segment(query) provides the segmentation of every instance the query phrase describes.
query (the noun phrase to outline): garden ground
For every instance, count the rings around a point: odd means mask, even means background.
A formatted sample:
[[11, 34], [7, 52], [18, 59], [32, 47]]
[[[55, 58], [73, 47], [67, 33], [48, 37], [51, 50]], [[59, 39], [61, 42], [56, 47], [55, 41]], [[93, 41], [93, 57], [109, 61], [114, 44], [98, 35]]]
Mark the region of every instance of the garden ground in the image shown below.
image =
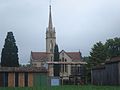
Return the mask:
[[51, 86], [46, 87], [48, 86], [44, 87], [22, 87], [24, 88], [17, 87], [15, 88], [5, 87], [6, 88], [0, 87], [0, 90], [120, 90], [120, 86], [99, 86], [87, 85], [79, 86], [75, 85], [77, 86], [73, 85], [66, 85], [62, 86], [55, 86], [49, 87]]

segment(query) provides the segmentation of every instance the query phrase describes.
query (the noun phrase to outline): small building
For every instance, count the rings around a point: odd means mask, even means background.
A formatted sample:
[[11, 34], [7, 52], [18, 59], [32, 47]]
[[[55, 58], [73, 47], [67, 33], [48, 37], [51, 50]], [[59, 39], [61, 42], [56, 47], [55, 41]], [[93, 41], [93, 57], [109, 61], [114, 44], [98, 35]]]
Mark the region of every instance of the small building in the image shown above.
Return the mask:
[[29, 67], [0, 67], [0, 87], [26, 87], [41, 86], [46, 86], [48, 84], [47, 77], [47, 70], [45, 68]]
[[105, 64], [100, 66], [95, 66], [97, 67], [92, 68], [91, 73], [92, 84], [99, 85], [120, 85], [120, 56], [116, 57], [115, 57], [105, 62]]
[[[61, 75], [64, 76], [68, 76], [72, 74], [72, 72], [73, 74], [75, 70], [73, 69], [78, 68], [79, 69], [78, 72], [80, 70], [80, 66], [84, 64], [85, 64], [87, 63], [83, 61], [81, 54], [81, 52], [65, 52], [63, 49], [59, 54], [60, 58], [59, 56], [60, 62], [71, 63], [73, 62], [74, 63], [75, 61], [76, 65], [75, 64], [73, 65], [74, 64], [70, 65], [71, 64], [67, 65], [65, 64], [63, 65], [62, 63], [61, 68], [60, 77]], [[30, 59], [31, 65], [33, 67], [46, 67], [47, 62], [55, 62], [53, 60], [53, 56], [51, 56], [51, 53], [41, 52], [31, 52], [31, 59], [30, 57], [31, 61]], [[54, 73], [53, 69], [53, 65], [48, 65], [49, 72], [49, 76], [54, 76], [53, 73]]]
[[81, 52], [66, 52], [63, 50], [62, 50], [59, 55], [60, 56], [60, 60], [61, 64], [60, 65], [61, 67], [60, 76], [63, 83], [64, 84], [76, 84], [81, 82], [79, 81], [83, 78], [81, 77], [82, 71], [81, 73], [83, 65], [87, 63], [83, 61], [81, 54]]

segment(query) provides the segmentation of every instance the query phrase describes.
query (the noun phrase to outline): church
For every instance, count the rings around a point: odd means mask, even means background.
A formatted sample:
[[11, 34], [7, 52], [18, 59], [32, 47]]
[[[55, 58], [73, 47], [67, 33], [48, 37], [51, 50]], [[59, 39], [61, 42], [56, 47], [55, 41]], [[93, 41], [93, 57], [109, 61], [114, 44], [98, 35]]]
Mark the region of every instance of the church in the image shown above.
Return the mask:
[[56, 33], [54, 25], [53, 27], [52, 17], [51, 8], [51, 4], [49, 7], [49, 19], [48, 26], [46, 30], [46, 52], [35, 52], [31, 51], [30, 59], [30, 63], [32, 67], [46, 67], [49, 73], [48, 75], [52, 77], [54, 76], [54, 72], [53, 65], [56, 64], [60, 64], [61, 68], [60, 66], [60, 77], [62, 77], [64, 79], [69, 79], [69, 76], [76, 74], [79, 74], [80, 76], [80, 70], [82, 65], [86, 64], [86, 62], [84, 62], [82, 58], [81, 53], [80, 51], [76, 52], [66, 52], [65, 50], [61, 50], [59, 53], [59, 60], [61, 61], [57, 62], [54, 62], [54, 48], [56, 44]]

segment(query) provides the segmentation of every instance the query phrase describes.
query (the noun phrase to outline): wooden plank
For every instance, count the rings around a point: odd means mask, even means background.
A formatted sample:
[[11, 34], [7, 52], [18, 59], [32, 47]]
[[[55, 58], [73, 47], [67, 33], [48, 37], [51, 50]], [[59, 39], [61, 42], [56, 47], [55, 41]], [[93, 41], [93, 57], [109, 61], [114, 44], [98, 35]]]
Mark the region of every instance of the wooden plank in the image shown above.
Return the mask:
[[19, 87], [24, 87], [24, 73], [19, 73]]
[[0, 73], [0, 87], [3, 87], [3, 73]]
[[8, 73], [8, 87], [14, 87], [15, 85], [15, 83], [14, 80], [15, 82], [14, 78], [15, 80], [14, 73]]
[[28, 76], [28, 86], [31, 87], [33, 86], [33, 73], [29, 73]]

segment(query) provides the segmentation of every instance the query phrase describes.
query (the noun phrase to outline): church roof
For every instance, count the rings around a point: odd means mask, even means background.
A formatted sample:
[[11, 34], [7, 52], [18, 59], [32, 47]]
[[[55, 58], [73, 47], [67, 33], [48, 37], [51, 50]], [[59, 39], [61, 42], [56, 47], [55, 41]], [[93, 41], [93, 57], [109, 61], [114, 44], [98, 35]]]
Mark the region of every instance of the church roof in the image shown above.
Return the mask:
[[78, 60], [82, 61], [81, 55], [80, 52], [66, 52], [67, 55], [74, 61], [78, 61]]
[[65, 52], [63, 49], [60, 53], [64, 52], [65, 53], [74, 61], [82, 61], [82, 59], [81, 52]]
[[40, 61], [48, 60], [48, 56], [47, 58], [48, 54], [49, 54], [51, 53], [41, 52], [31, 52], [31, 54], [32, 60], [39, 61]]
[[[41, 52], [31, 52], [31, 56], [32, 60], [37, 61], [43, 61], [48, 60], [48, 55], [51, 53]], [[74, 61], [82, 61], [81, 53], [79, 52], [64, 52]], [[61, 53], [61, 52], [60, 51], [60, 53]]]

